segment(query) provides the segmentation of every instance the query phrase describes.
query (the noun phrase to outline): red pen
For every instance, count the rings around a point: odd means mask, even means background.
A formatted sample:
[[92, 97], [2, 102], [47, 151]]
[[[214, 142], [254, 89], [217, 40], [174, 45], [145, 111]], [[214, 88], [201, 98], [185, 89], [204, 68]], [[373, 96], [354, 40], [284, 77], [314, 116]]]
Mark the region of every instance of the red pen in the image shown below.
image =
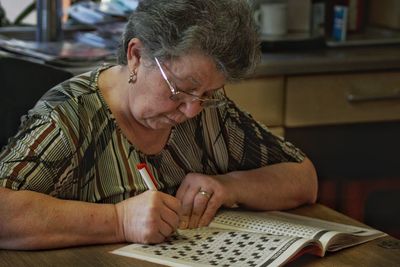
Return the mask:
[[149, 169], [146, 163], [138, 163], [136, 167], [140, 173], [142, 178], [147, 186], [149, 190], [157, 191], [158, 185], [155, 179], [149, 170]]

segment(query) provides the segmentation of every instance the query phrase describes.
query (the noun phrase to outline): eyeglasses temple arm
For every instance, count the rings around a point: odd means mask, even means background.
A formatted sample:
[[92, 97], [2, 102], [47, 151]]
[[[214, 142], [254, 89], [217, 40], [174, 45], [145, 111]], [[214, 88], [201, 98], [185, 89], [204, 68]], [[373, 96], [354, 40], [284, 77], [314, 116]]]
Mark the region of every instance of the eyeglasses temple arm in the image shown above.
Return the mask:
[[175, 89], [171, 84], [168, 79], [162, 67], [161, 66], [161, 65], [157, 58], [155, 56], [154, 60], [155, 58], [156, 64], [157, 64], [164, 79], [170, 88], [171, 91], [175, 94], [177, 93]]

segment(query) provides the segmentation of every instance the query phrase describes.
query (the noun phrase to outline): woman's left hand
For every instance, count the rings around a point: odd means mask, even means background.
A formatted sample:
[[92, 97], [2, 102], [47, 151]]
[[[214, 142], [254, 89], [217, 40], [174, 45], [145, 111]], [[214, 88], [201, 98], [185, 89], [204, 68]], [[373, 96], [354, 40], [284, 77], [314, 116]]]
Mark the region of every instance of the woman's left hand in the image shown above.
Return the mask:
[[228, 179], [222, 175], [220, 176], [211, 176], [198, 173], [188, 173], [178, 189], [176, 196], [181, 202], [182, 206], [182, 215], [180, 219], [180, 223], [179, 228], [183, 229], [200, 227], [208, 225], [214, 217], [217, 211], [221, 206], [232, 207], [235, 203], [235, 198], [232, 191], [228, 190]]

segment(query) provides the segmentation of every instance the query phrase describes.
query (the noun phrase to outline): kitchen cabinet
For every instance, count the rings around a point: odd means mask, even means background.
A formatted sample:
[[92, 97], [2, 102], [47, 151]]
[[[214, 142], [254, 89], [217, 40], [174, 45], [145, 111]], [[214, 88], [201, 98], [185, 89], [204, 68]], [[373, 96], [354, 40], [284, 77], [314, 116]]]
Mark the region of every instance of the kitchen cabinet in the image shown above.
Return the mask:
[[287, 78], [286, 90], [285, 113], [285, 126], [292, 127], [334, 124], [387, 121], [400, 120], [400, 71], [371, 72], [351, 73], [292, 76]]
[[285, 117], [284, 122], [286, 138], [302, 148], [315, 164], [319, 175], [319, 201], [352, 217], [399, 237], [400, 209], [396, 203], [400, 203], [400, 157], [398, 157], [400, 129], [400, 70], [390, 71], [371, 71], [292, 76], [287, 78], [285, 96]]
[[237, 83], [229, 84], [225, 87], [227, 96], [234, 101], [245, 111], [250, 113], [255, 119], [268, 126], [273, 133], [280, 136], [284, 136], [283, 124], [284, 116], [283, 118], [284, 102], [284, 76], [276, 76], [272, 77], [258, 78], [244, 80]]
[[319, 177], [319, 194], [318, 201], [377, 228], [399, 237], [400, 209], [396, 203], [400, 203], [400, 159], [398, 155], [400, 148], [400, 80], [400, 69], [396, 70], [352, 71], [289, 74], [251, 77], [237, 84], [227, 86], [226, 90], [229, 97], [258, 120], [272, 129], [279, 129], [279, 134], [299, 147], [309, 156], [316, 166]]

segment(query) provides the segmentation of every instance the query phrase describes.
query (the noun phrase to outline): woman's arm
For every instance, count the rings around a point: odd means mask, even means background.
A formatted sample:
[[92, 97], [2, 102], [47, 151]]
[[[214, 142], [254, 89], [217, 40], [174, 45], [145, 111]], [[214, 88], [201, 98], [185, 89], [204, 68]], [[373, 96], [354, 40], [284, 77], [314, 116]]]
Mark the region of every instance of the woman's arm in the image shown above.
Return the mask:
[[180, 204], [175, 198], [164, 193], [149, 191], [116, 204], [98, 204], [67, 200], [60, 200], [47, 195], [27, 190], [15, 191], [0, 187], [0, 249], [42, 249], [66, 247], [81, 245], [110, 243], [130, 241], [130, 242], [151, 243], [161, 242], [178, 227]]
[[232, 196], [237, 204], [247, 208], [261, 210], [279, 210], [293, 208], [306, 203], [315, 203], [317, 195], [317, 176], [313, 165], [309, 159], [305, 158], [302, 163], [282, 163], [266, 166], [255, 170], [231, 172], [226, 175], [228, 177], [221, 177], [221, 181], [227, 186], [228, 190], [232, 192]]
[[[181, 228], [203, 226], [209, 224], [217, 211], [221, 206], [230, 207], [237, 205], [251, 209], [262, 210], [279, 210], [293, 208], [306, 203], [315, 203], [317, 195], [317, 177], [315, 169], [313, 165], [309, 159], [305, 158], [301, 163], [279, 163], [252, 170], [244, 171], [237, 171], [214, 177], [200, 174], [188, 174], [182, 184], [177, 193], [177, 198], [182, 200], [182, 209]], [[209, 199], [205, 196], [198, 193], [200, 191], [206, 191], [212, 195]]]
[[118, 227], [118, 222], [114, 205], [106, 205], [56, 199], [47, 195], [27, 190], [19, 191], [15, 191], [5, 188], [0, 188], [0, 196], [1, 200], [0, 209], [0, 247], [4, 249], [40, 249], [72, 246], [85, 244], [104, 243], [109, 243], [123, 241], [121, 231]]

